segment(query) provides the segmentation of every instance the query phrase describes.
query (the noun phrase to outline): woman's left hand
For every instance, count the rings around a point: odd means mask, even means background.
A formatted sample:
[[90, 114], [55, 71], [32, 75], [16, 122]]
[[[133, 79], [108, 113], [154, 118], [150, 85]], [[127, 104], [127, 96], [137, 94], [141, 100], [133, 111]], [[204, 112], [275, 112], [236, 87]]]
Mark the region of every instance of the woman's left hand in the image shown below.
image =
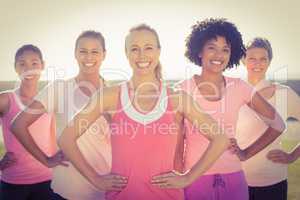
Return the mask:
[[267, 158], [270, 160], [275, 163], [288, 164], [289, 164], [295, 161], [295, 160], [292, 155], [283, 151], [279, 149], [274, 149], [276, 150], [271, 150], [269, 153], [268, 151]]
[[162, 174], [152, 177], [151, 184], [161, 188], [164, 189], [180, 189], [185, 187], [189, 185], [189, 179], [187, 175], [186, 174], [182, 174], [178, 172], [174, 171], [173, 171], [166, 173]]
[[230, 144], [228, 150], [232, 153], [237, 155], [240, 160], [240, 161], [244, 161], [248, 159], [247, 158], [246, 154], [244, 150], [240, 149], [239, 145], [237, 144], [237, 140], [234, 138], [230, 138], [229, 141], [230, 139]]

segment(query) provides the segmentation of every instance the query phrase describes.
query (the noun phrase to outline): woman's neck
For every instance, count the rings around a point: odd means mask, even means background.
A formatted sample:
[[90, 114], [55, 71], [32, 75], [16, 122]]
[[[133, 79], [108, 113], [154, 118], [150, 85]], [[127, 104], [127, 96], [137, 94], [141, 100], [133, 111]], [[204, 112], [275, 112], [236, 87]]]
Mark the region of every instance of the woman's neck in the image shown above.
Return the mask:
[[31, 84], [33, 83], [27, 83], [22, 81], [20, 86], [19, 93], [19, 94], [21, 98], [22, 99], [26, 101], [26, 100], [30, 100], [34, 98], [33, 97], [37, 94], [38, 89], [38, 85], [37, 83]]
[[253, 86], [257, 85], [258, 83], [264, 80], [266, 80], [264, 75], [260, 77], [249, 76], [248, 74], [248, 82]]
[[104, 83], [103, 79], [102, 78], [99, 74], [95, 73], [96, 74], [79, 74], [75, 77], [75, 81], [76, 81], [80, 88], [86, 95], [90, 96], [97, 90], [101, 87], [103, 87]]
[[160, 80], [157, 79], [155, 75], [151, 76], [152, 75], [146, 76], [136, 76], [134, 75], [130, 81], [132, 89], [137, 90], [143, 90], [143, 91], [147, 90], [151, 90], [159, 88], [160, 84]]
[[221, 73], [216, 73], [203, 70], [201, 74], [199, 76], [199, 81], [202, 82], [210, 82], [217, 85], [221, 83], [223, 83], [224, 79], [223, 74]]

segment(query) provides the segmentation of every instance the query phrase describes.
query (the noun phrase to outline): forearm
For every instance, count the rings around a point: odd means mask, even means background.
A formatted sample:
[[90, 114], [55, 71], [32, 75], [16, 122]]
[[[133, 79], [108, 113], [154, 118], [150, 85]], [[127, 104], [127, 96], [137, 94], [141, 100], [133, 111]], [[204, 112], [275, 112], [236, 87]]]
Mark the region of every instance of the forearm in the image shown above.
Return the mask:
[[23, 146], [32, 156], [43, 164], [43, 165], [48, 166], [48, 158], [46, 154], [40, 149], [33, 139], [31, 135], [28, 130], [28, 126], [27, 126], [19, 121], [19, 119], [16, 119], [16, 121], [14, 121], [11, 127], [11, 130], [17, 139]]
[[59, 139], [58, 144], [64, 154], [78, 171], [88, 180], [93, 184], [94, 180], [94, 178], [98, 176], [97, 172], [91, 167], [82, 154], [76, 142], [77, 138], [75, 134], [75, 129], [72, 127], [67, 127]]
[[282, 132], [280, 131], [278, 131], [270, 127], [269, 127], [261, 137], [260, 137], [253, 143], [245, 149], [244, 148], [245, 156], [245, 160], [246, 160], [250, 158], [262, 150], [274, 141]]
[[290, 154], [292, 158], [293, 162], [297, 160], [300, 156], [300, 143], [298, 143], [298, 144], [290, 153]]
[[228, 147], [229, 145], [229, 141], [227, 137], [223, 134], [218, 134], [210, 143], [208, 147], [203, 155], [199, 160], [187, 174], [189, 178], [189, 182], [191, 183], [206, 172], [222, 154]]
[[182, 173], [184, 170], [184, 165], [183, 156], [183, 152], [178, 152], [175, 154], [174, 165], [174, 170], [175, 170]]

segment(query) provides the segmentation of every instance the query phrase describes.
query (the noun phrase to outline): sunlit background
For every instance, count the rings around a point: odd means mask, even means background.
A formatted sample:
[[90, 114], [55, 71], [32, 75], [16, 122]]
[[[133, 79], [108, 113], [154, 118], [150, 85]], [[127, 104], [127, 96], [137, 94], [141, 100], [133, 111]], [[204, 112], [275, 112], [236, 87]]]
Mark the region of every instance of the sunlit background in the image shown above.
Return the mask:
[[[162, 45], [161, 61], [163, 65], [163, 74], [165, 79], [180, 79], [187, 78], [199, 69], [188, 62], [184, 55], [184, 41], [192, 25], [198, 20], [202, 20], [209, 17], [224, 17], [235, 23], [243, 35], [245, 43], [250, 39], [257, 36], [267, 37], [271, 42], [274, 52], [274, 60], [267, 76], [272, 79], [300, 79], [300, 68], [298, 59], [300, 52], [300, 12], [298, 11], [300, 4], [298, 0], [253, 0], [249, 1], [235, 0], [218, 1], [214, 0], [201, 0], [195, 1], [183, 0], [179, 1], [173, 0], [132, 1], [128, 0], [120, 1], [96, 1], [32, 0], [23, 1], [15, 0], [1, 0], [0, 11], [1, 15], [0, 20], [1, 37], [0, 54], [0, 81], [9, 81], [17, 79], [13, 66], [15, 50], [24, 44], [31, 43], [40, 47], [44, 55], [48, 72], [44, 74], [43, 79], [53, 78], [53, 73], [58, 77], [70, 77], [76, 74], [78, 69], [74, 56], [74, 45], [76, 38], [83, 30], [92, 29], [102, 32], [105, 37], [108, 51], [106, 59], [102, 66], [102, 73], [107, 80], [130, 78], [130, 69], [124, 53], [124, 38], [130, 27], [140, 23], [146, 23], [152, 26], [158, 31]], [[233, 76], [245, 77], [245, 68], [242, 66], [227, 73]], [[60, 70], [55, 72], [54, 68]]]
[[[196, 21], [211, 17], [223, 17], [236, 24], [243, 36], [245, 43], [254, 37], [266, 37], [271, 41], [274, 53], [274, 58], [268, 73], [268, 79], [282, 80], [300, 93], [300, 65], [298, 59], [300, 55], [300, 0], [294, 0], [171, 0], [126, 0], [120, 1], [84, 0], [0, 0], [0, 91], [11, 89], [15, 86], [14, 81], [18, 80], [14, 70], [14, 54], [19, 47], [25, 44], [31, 43], [38, 46], [43, 52], [47, 68], [41, 79], [46, 80], [52, 80], [56, 78], [68, 78], [76, 75], [78, 69], [74, 56], [74, 44], [77, 37], [83, 30], [92, 29], [102, 32], [106, 39], [107, 57], [101, 68], [101, 72], [106, 80], [113, 80], [128, 79], [132, 74], [124, 53], [124, 39], [127, 32], [131, 27], [140, 23], [146, 23], [155, 28], [159, 34], [162, 46], [161, 62], [163, 66], [163, 75], [166, 80], [178, 80], [188, 78], [194, 73], [199, 72], [199, 68], [188, 62], [184, 55], [184, 41], [189, 32], [191, 27]], [[300, 199], [299, 185], [300, 181], [300, 160], [289, 166], [289, 200], [295, 200]], [[300, 138], [299, 132], [300, 124], [289, 120], [284, 146], [286, 150], [293, 148]], [[245, 78], [246, 72], [242, 65], [236, 69], [225, 72], [231, 76]], [[0, 128], [0, 158], [4, 152]]]

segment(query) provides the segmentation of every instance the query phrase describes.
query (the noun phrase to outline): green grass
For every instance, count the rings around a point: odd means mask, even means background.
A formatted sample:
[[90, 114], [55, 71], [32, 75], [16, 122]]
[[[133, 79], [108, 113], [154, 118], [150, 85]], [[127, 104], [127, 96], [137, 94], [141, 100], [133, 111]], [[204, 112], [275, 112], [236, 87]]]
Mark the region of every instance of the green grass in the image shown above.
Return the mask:
[[[288, 173], [289, 171], [288, 180], [288, 200], [299, 200], [300, 198], [300, 192], [299, 188], [300, 184], [300, 159], [294, 163], [289, 165]], [[283, 142], [283, 145], [284, 149], [288, 151], [292, 149], [297, 143], [296, 141], [289, 141], [287, 140]], [[0, 154], [1, 158], [4, 152], [4, 149], [2, 144], [0, 144]]]
[[[300, 184], [300, 159], [297, 160], [297, 161], [292, 164], [289, 165], [288, 172], [288, 200], [299, 200], [300, 198], [300, 192], [299, 188]], [[297, 141], [289, 141], [287, 140], [283, 142], [283, 146], [285, 150], [290, 151], [297, 143]]]

